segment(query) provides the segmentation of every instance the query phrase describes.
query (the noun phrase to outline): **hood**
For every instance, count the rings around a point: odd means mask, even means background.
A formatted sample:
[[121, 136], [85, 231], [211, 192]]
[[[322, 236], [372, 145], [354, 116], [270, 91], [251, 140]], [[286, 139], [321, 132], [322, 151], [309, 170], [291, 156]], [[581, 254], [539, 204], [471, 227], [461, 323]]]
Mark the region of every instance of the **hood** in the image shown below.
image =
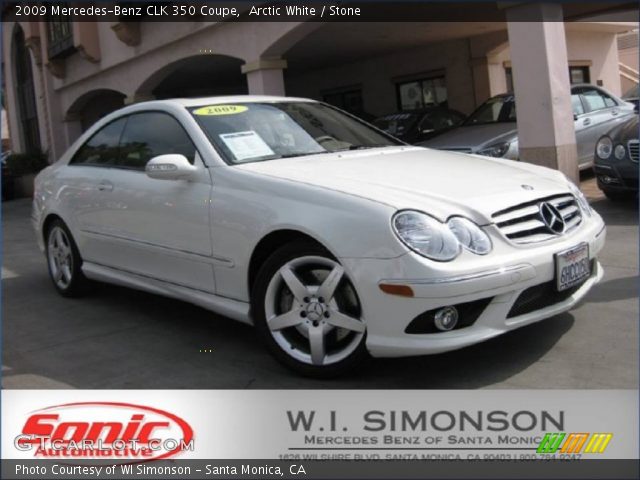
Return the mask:
[[446, 150], [460, 150], [476, 152], [495, 143], [513, 140], [517, 135], [516, 122], [505, 122], [480, 125], [462, 126], [449, 131], [430, 140], [420, 143], [421, 146]]
[[630, 140], [639, 138], [638, 123], [639, 125], [639, 118], [637, 115], [633, 115], [630, 119], [618, 125], [608, 132], [607, 135], [612, 138], [613, 141], [624, 143], [626, 147], [626, 142]]
[[456, 214], [466, 215], [481, 225], [491, 223], [491, 215], [499, 210], [531, 200], [568, 191], [566, 179], [559, 171], [520, 162], [414, 147], [388, 147], [368, 150], [325, 154], [244, 164], [233, 167], [260, 174], [303, 183], [369, 199], [398, 209], [416, 209], [424, 211], [442, 220]]

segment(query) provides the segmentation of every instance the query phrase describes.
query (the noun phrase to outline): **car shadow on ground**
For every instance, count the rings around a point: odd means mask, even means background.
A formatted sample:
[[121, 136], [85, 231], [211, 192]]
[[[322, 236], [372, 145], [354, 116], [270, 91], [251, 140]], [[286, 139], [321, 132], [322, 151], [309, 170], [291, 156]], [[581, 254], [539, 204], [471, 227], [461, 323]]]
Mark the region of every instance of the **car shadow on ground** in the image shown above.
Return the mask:
[[[112, 308], [114, 333], [92, 338], [81, 333], [82, 342], [74, 342], [73, 351], [67, 351], [64, 342], [30, 354], [40, 373], [51, 379], [79, 388], [181, 388], [204, 389], [247, 388], [391, 388], [397, 389], [424, 388], [475, 388], [488, 386], [509, 378], [540, 360], [573, 325], [574, 321], [572, 314], [565, 314], [509, 333], [475, 346], [449, 353], [419, 357], [371, 359], [346, 376], [328, 380], [304, 378], [286, 369], [269, 356], [253, 328], [184, 302], [111, 285], [97, 284], [88, 297], [81, 299], [59, 299], [60, 302], [85, 302], [96, 311]], [[136, 321], [127, 320], [119, 327], [118, 311], [128, 311]], [[94, 327], [90, 323], [105, 320], [87, 317], [81, 320], [89, 330]], [[52, 289], [43, 275], [42, 287]], [[50, 359], [60, 351], [64, 358]], [[32, 373], [22, 368], [17, 374]], [[60, 368], [63, 361], [68, 368]]]
[[586, 303], [605, 303], [613, 301], [630, 299], [638, 297], [638, 290], [640, 277], [637, 274], [632, 276], [622, 277], [603, 281], [594, 287], [585, 300]]
[[624, 202], [613, 202], [605, 197], [591, 202], [591, 206], [601, 215], [607, 226], [638, 226], [638, 206], [637, 199], [630, 199]]

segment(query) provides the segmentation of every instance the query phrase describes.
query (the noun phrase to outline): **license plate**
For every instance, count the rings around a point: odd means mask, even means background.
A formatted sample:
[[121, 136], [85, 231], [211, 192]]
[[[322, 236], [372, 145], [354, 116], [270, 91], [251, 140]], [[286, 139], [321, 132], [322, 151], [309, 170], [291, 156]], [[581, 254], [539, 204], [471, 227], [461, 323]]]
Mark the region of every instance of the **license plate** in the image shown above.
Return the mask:
[[558, 291], [563, 291], [582, 283], [591, 275], [589, 256], [589, 247], [587, 243], [584, 243], [565, 251], [555, 254], [556, 278], [556, 286]]

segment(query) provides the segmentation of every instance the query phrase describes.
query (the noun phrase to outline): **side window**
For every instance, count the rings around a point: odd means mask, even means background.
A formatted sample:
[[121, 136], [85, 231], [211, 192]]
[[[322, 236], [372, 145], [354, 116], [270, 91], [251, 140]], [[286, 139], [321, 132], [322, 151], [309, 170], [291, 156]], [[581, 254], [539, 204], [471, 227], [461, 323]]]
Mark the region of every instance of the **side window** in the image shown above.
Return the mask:
[[605, 98], [603, 96], [598, 90], [592, 89], [585, 89], [582, 91], [582, 95], [586, 103], [588, 112], [594, 111], [606, 108], [608, 108], [605, 102]]
[[183, 128], [175, 118], [168, 114], [160, 112], [149, 112], [130, 115], [120, 141], [120, 154], [116, 164], [121, 167], [139, 170], [143, 170], [147, 162], [155, 156], [165, 154], [183, 154], [193, 165], [195, 158], [196, 148]]
[[609, 108], [617, 106], [617, 104], [613, 98], [603, 92], [601, 92], [601, 94], [604, 99], [605, 104], [607, 108]]
[[120, 137], [124, 126], [126, 122], [126, 118], [122, 118], [108, 124], [92, 136], [76, 153], [70, 162], [71, 165], [112, 166], [115, 164], [118, 157], [119, 143]]
[[581, 115], [585, 113], [583, 104], [579, 94], [573, 94], [571, 95], [571, 99], [573, 114], [576, 115]]

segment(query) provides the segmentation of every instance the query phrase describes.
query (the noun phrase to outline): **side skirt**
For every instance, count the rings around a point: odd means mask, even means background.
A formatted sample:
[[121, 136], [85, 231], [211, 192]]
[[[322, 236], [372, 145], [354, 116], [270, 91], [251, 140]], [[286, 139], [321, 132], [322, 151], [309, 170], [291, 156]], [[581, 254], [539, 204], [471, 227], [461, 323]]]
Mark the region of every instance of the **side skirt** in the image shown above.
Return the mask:
[[87, 278], [94, 280], [123, 286], [189, 302], [216, 313], [247, 324], [252, 324], [249, 312], [250, 307], [248, 303], [215, 295], [205, 292], [124, 271], [85, 261], [82, 267], [83, 272]]

